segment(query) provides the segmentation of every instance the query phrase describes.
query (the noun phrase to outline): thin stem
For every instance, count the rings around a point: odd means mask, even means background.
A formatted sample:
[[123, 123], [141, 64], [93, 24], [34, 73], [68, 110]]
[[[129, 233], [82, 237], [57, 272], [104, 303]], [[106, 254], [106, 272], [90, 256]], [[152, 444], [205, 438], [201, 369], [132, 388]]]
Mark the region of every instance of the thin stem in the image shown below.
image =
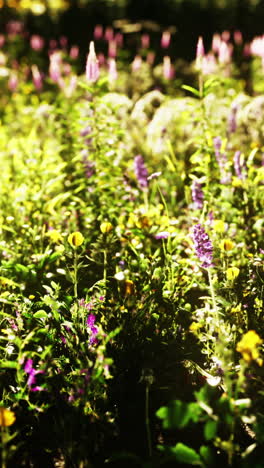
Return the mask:
[[107, 251], [106, 248], [103, 252], [104, 259], [103, 270], [103, 277], [104, 287], [106, 290], [107, 274]]
[[5, 427], [1, 427], [1, 430], [2, 454], [1, 468], [6, 468], [7, 455], [6, 448], [6, 440]]
[[215, 316], [216, 322], [216, 326], [219, 327], [219, 318], [218, 309], [217, 305], [216, 300], [213, 283], [212, 281], [212, 277], [210, 268], [208, 268], [208, 273], [209, 283], [212, 300], [213, 307], [213, 311]]
[[146, 190], [144, 190], [143, 193], [144, 202], [146, 211], [148, 211], [149, 207], [148, 196], [148, 191]]
[[147, 438], [148, 452], [150, 459], [152, 456], [152, 452], [151, 433], [150, 429], [149, 412], [149, 386], [147, 382], [146, 386], [145, 403], [145, 419]]
[[78, 255], [76, 249], [74, 252], [74, 296], [77, 300], [78, 296], [78, 280], [77, 276], [78, 270]]

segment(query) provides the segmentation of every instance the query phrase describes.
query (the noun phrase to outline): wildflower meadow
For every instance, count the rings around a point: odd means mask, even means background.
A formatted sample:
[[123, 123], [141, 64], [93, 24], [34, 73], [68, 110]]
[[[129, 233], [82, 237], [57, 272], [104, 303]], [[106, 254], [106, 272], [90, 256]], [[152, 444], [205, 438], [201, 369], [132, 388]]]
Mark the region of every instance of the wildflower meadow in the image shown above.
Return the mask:
[[193, 465], [204, 467], [263, 468], [264, 434], [264, 336], [263, 313], [264, 273], [264, 35], [246, 43], [240, 31], [215, 33], [209, 46], [200, 38], [193, 46], [195, 60], [187, 61], [173, 57], [171, 42], [173, 31], [165, 29], [160, 32], [159, 46], [153, 49], [151, 32], [141, 30], [133, 35], [136, 52], [132, 59], [120, 24], [105, 28], [98, 23], [82, 60], [78, 46], [69, 43], [66, 37], [48, 40], [37, 34], [30, 35], [21, 20], [7, 22], [5, 33], [0, 35], [0, 326], [1, 366], [0, 439], [2, 468], [183, 467]]

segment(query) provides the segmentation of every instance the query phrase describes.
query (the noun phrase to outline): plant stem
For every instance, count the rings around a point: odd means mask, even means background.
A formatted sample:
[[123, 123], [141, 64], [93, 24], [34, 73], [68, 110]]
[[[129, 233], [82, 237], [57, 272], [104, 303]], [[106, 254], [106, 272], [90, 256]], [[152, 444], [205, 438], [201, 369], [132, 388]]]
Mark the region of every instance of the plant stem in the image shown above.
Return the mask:
[[78, 283], [77, 279], [78, 267], [78, 255], [76, 251], [74, 251], [74, 296], [77, 300], [78, 296]]
[[150, 459], [152, 456], [152, 452], [151, 433], [150, 429], [149, 412], [149, 385], [150, 384], [146, 383], [145, 403], [145, 419], [147, 438], [148, 452]]
[[219, 325], [219, 318], [218, 309], [215, 296], [214, 288], [212, 280], [211, 270], [212, 269], [208, 268], [208, 273], [209, 283], [212, 300], [213, 308], [213, 312], [216, 322], [216, 326], [218, 329]]
[[1, 468], [6, 468], [7, 455], [6, 448], [6, 440], [5, 427], [1, 427], [1, 439], [2, 451], [2, 455]]
[[103, 254], [104, 259], [103, 268], [103, 276], [104, 288], [106, 292], [107, 273], [107, 251], [108, 250], [104, 249]]

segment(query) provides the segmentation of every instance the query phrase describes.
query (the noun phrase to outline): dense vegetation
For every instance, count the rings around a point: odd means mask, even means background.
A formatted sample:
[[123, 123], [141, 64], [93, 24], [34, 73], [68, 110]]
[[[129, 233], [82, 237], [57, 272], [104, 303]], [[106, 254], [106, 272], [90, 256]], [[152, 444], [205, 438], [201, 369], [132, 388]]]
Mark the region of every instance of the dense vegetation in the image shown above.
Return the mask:
[[264, 413], [263, 402], [263, 356], [264, 160], [263, 36], [246, 45], [240, 32], [216, 34], [206, 54], [200, 38], [195, 62], [170, 57], [170, 31], [163, 31], [158, 50], [153, 49], [151, 35], [137, 34], [137, 54], [131, 64], [120, 30], [97, 28], [94, 32], [96, 50], [91, 42], [85, 71], [78, 59], [78, 46], [69, 46], [66, 37], [47, 41], [37, 34], [29, 36], [21, 22], [9, 22], [5, 34], [0, 36], [0, 162], [0, 207], [1, 405], [0, 412], [2, 467], [176, 467], [194, 465], [205, 467], [262, 467]]

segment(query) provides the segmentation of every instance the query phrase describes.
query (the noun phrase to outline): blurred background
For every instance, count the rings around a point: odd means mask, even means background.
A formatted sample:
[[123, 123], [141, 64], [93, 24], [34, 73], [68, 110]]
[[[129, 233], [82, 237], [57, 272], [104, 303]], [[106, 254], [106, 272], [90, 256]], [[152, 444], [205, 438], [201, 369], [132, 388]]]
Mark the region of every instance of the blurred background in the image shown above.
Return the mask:
[[151, 33], [152, 41], [159, 43], [161, 31], [168, 27], [172, 34], [171, 46], [174, 56], [192, 60], [195, 54], [195, 46], [198, 36], [202, 35], [206, 45], [210, 43], [214, 32], [232, 31], [240, 30], [245, 41], [250, 41], [254, 36], [262, 34], [264, 29], [264, 0], [104, 0], [0, 0], [0, 33], [6, 33], [6, 24], [12, 19], [22, 19], [29, 34], [39, 34], [47, 39], [66, 36], [70, 44], [77, 44], [81, 50], [87, 51], [88, 45], [93, 36], [95, 25], [100, 24], [104, 27], [111, 26], [123, 33], [128, 50], [135, 48], [134, 37], [138, 32]]

